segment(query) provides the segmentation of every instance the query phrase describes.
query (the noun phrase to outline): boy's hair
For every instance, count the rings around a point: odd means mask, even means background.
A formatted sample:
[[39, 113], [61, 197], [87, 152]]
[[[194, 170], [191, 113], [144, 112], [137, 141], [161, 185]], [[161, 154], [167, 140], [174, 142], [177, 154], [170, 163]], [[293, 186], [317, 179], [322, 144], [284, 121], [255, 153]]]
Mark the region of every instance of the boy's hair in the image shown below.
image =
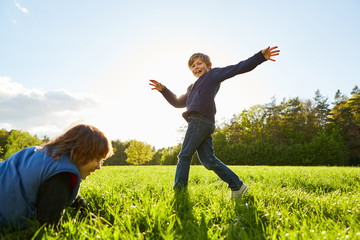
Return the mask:
[[211, 66], [211, 64], [210, 57], [208, 55], [201, 53], [194, 53], [190, 58], [188, 62], [188, 67], [189, 67], [194, 63], [196, 59], [200, 58], [207, 66]]
[[63, 134], [48, 142], [42, 145], [42, 149], [46, 148], [46, 153], [50, 156], [57, 160], [60, 159], [62, 154], [66, 154], [72, 163], [83, 165], [89, 162], [94, 159], [105, 159], [113, 155], [113, 151], [111, 143], [106, 137], [99, 129], [90, 125], [80, 124], [73, 127]]

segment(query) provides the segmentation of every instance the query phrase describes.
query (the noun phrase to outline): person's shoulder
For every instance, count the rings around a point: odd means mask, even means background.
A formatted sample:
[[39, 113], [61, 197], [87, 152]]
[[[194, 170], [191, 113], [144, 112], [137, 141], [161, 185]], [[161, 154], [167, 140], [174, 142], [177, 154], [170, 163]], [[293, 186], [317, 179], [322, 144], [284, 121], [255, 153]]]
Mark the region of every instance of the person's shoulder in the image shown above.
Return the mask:
[[37, 151], [37, 147], [35, 146], [30, 146], [32, 147], [28, 147], [20, 150], [13, 155], [27, 155], [35, 153]]
[[211, 78], [217, 78], [215, 77], [222, 73], [223, 68], [219, 67], [215, 67], [217, 68], [213, 68], [211, 69], [203, 75], [205, 79], [206, 77], [207, 79], [209, 78], [213, 79]]
[[221, 70], [221, 67], [214, 67], [216, 68], [212, 68], [207, 72], [215, 72]]
[[216, 68], [212, 68], [202, 75], [199, 79], [201, 78], [205, 78], [206, 76], [210, 76], [214, 74], [218, 73], [221, 68], [217, 67]]

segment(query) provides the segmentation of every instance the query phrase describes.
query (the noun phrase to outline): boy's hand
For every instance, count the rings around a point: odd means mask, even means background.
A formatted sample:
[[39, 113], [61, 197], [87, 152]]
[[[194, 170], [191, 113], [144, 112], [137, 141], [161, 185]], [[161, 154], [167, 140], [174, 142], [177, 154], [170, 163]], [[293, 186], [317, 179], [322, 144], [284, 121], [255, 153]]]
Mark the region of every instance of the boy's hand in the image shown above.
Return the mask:
[[151, 90], [155, 90], [162, 91], [164, 89], [164, 85], [163, 85], [155, 80], [148, 80], [151, 82], [148, 84], [154, 88], [151, 88]]
[[278, 46], [272, 47], [269, 46], [269, 47], [263, 50], [262, 49], [262, 53], [266, 60], [276, 61], [271, 57], [279, 55], [280, 50], [277, 50]]

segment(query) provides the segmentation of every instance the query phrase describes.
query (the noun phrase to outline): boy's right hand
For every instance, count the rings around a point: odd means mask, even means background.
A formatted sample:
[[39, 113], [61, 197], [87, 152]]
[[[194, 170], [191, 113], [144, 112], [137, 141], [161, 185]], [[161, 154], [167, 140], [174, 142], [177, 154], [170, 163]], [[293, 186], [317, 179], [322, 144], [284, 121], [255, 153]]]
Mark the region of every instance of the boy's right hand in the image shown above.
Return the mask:
[[148, 84], [154, 88], [151, 88], [151, 90], [155, 90], [162, 91], [165, 87], [165, 86], [155, 80], [148, 80], [151, 82]]

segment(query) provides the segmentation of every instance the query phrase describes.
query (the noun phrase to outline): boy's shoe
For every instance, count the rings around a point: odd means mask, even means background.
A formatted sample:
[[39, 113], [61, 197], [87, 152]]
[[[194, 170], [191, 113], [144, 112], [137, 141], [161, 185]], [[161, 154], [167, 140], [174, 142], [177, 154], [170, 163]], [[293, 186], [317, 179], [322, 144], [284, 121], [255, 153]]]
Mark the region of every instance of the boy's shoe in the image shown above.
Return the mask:
[[248, 191], [249, 188], [244, 184], [240, 187], [240, 189], [236, 191], [232, 191], [231, 198], [236, 200], [240, 200], [244, 194]]

